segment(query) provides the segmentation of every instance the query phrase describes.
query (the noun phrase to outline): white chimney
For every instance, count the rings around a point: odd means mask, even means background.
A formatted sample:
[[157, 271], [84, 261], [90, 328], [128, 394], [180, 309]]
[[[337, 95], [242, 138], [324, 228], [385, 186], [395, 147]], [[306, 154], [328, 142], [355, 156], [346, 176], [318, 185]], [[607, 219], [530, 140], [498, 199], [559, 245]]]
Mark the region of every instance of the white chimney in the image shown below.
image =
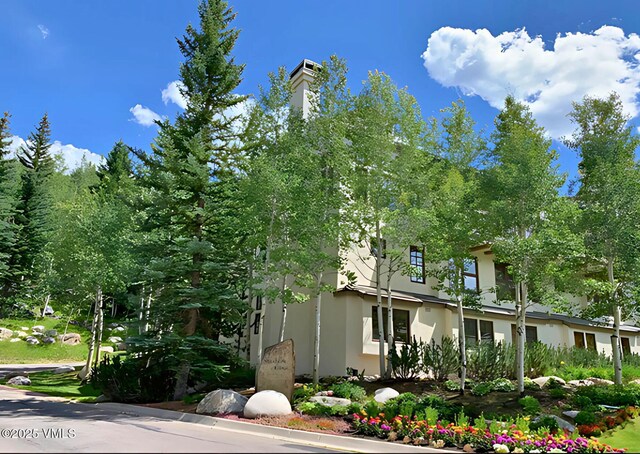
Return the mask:
[[315, 68], [321, 66], [316, 63], [308, 59], [304, 59], [290, 74], [290, 80], [293, 93], [291, 100], [291, 104], [302, 111], [303, 118], [307, 118], [310, 110], [310, 100], [309, 102], [310, 85], [313, 81], [315, 76]]

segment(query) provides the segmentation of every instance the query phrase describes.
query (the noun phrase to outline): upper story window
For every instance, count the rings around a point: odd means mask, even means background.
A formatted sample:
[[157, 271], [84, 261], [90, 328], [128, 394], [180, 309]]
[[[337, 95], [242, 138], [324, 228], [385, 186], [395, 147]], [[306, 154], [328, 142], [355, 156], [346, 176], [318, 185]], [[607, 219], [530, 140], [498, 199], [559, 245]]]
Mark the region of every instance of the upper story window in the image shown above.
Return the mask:
[[502, 301], [506, 300], [515, 301], [515, 284], [512, 277], [508, 271], [508, 265], [503, 263], [496, 263], [494, 267], [495, 271], [496, 293], [497, 299]]
[[410, 246], [410, 270], [411, 268], [410, 278], [411, 282], [421, 283], [425, 283], [425, 274], [424, 253], [424, 249], [414, 246]]
[[475, 291], [479, 292], [479, 285], [478, 272], [477, 259], [476, 258], [472, 259], [465, 259], [464, 266], [464, 270], [463, 274], [465, 289], [468, 290]]

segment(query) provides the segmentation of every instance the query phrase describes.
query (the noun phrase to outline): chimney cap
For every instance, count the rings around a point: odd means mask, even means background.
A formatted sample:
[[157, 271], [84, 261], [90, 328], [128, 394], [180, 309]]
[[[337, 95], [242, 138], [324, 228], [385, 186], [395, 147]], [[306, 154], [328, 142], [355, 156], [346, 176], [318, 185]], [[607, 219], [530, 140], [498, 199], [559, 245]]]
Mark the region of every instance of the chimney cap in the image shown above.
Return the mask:
[[290, 74], [290, 79], [292, 79], [298, 72], [302, 70], [306, 70], [315, 71], [316, 68], [322, 66], [317, 63], [311, 60], [307, 59], [303, 59]]

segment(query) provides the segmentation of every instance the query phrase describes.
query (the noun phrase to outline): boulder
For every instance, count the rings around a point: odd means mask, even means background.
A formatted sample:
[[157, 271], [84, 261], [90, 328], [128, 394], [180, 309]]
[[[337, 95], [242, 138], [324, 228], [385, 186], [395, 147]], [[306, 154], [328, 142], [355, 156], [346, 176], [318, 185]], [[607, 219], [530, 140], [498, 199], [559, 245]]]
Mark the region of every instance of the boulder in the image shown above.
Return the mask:
[[381, 388], [376, 390], [374, 394], [374, 400], [380, 403], [384, 403], [390, 399], [394, 398], [399, 396], [399, 392], [391, 388]]
[[561, 378], [556, 376], [544, 376], [542, 377], [538, 377], [532, 380], [541, 388], [545, 387], [551, 378], [563, 385], [566, 385], [566, 381]]
[[295, 353], [293, 339], [288, 339], [284, 341], [271, 346], [265, 349], [261, 362], [256, 371], [256, 387], [257, 391], [270, 390], [279, 392], [283, 394], [291, 401], [292, 399], [295, 381]]
[[201, 414], [234, 413], [242, 413], [248, 400], [246, 397], [232, 390], [218, 389], [207, 394], [199, 403], [196, 409], [196, 413]]
[[602, 386], [603, 385], [613, 385], [614, 383], [613, 381], [606, 379], [597, 378], [593, 377], [590, 377], [586, 379], [594, 383], [593, 384]]
[[51, 344], [55, 343], [55, 338], [51, 337], [45, 337], [47, 336], [43, 337], [42, 342], [45, 344]]
[[600, 385], [610, 385], [615, 383], [609, 380], [597, 378], [590, 378], [579, 380], [569, 380], [568, 385], [575, 387], [587, 386]]
[[311, 402], [318, 403], [323, 405], [332, 407], [335, 406], [348, 406], [352, 404], [351, 400], [343, 398], [332, 397], [328, 396], [313, 396], [308, 400]]
[[21, 327], [20, 329], [23, 331], [27, 331], [30, 329], [27, 327]]
[[44, 333], [45, 329], [45, 327], [41, 325], [37, 325], [32, 327], [32, 331], [35, 332], [40, 333]]
[[13, 338], [9, 341], [13, 343], [15, 342], [19, 342], [23, 340], [22, 339], [18, 337], [19, 338]]
[[121, 337], [116, 336], [112, 336], [107, 339], [107, 342], [116, 344], [121, 342], [123, 341]]
[[68, 333], [66, 334], [60, 335], [58, 336], [58, 340], [62, 343], [66, 345], [76, 345], [81, 343], [81, 338], [80, 334], [76, 333]]
[[640, 385], [640, 379], [637, 379], [630, 381], [629, 384], [635, 384]]
[[122, 332], [125, 332], [126, 330], [127, 329], [121, 326], [117, 326], [110, 331], [118, 333]]
[[252, 419], [262, 416], [277, 416], [291, 414], [292, 410], [289, 401], [285, 395], [276, 391], [270, 390], [264, 390], [256, 393], [248, 400], [244, 408], [244, 417]]
[[118, 323], [114, 322], [110, 323], [107, 326], [108, 329], [113, 329], [119, 326], [122, 326]]
[[13, 331], [7, 328], [0, 328], [0, 340], [2, 340], [7, 339], [12, 337], [14, 333]]
[[57, 330], [53, 329], [52, 329], [44, 332], [44, 335], [48, 337], [56, 337], [58, 334]]
[[31, 333], [30, 336], [34, 337], [38, 337], [39, 338], [44, 336], [44, 333], [35, 331]]
[[32, 336], [28, 336], [25, 340], [28, 344], [33, 345], [38, 345], [40, 342], [37, 338]]
[[31, 381], [28, 377], [22, 376], [17, 376], [12, 378], [7, 381], [7, 384], [11, 385], [15, 385], [26, 386], [31, 385]]
[[564, 411], [562, 414], [574, 420], [575, 420], [575, 418], [579, 412], [580, 411], [572, 410], [570, 411]]
[[74, 372], [75, 370], [76, 369], [72, 366], [66, 365], [56, 368], [53, 372], [53, 374], [61, 374], [65, 373]]
[[100, 352], [110, 353], [114, 353], [114, 348], [110, 346], [103, 346], [101, 347], [100, 348]]
[[119, 342], [116, 346], [117, 351], [126, 351], [127, 349], [127, 344], [123, 342]]
[[109, 402], [110, 400], [108, 397], [103, 394], [100, 395], [94, 399], [94, 402], [97, 403], [105, 402]]
[[43, 312], [44, 315], [49, 316], [53, 315], [55, 311], [53, 309], [50, 305], [47, 304]]
[[16, 331], [18, 332], [14, 333], [18, 338], [26, 338], [28, 335], [28, 333], [24, 331]]

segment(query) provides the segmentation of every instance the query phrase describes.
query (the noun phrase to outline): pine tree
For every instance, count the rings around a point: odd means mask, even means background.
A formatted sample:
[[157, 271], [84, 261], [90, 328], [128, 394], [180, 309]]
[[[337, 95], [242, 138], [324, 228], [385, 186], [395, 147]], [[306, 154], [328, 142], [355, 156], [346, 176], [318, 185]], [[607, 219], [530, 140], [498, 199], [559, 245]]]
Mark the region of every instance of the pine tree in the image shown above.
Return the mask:
[[124, 186], [128, 186], [132, 181], [133, 169], [132, 162], [129, 155], [131, 149], [121, 140], [114, 144], [113, 148], [109, 152], [104, 163], [98, 166], [97, 173], [102, 188], [111, 193], [117, 192], [118, 188]]
[[28, 281], [32, 281], [37, 278], [38, 270], [40, 266], [39, 259], [47, 241], [50, 228], [50, 217], [52, 206], [49, 181], [54, 170], [54, 160], [49, 152], [50, 146], [50, 127], [47, 114], [45, 114], [40, 121], [35, 131], [30, 134], [26, 143], [18, 152], [18, 158], [24, 169], [22, 176], [22, 183], [18, 222], [21, 228], [19, 242], [18, 265], [23, 277]]
[[8, 157], [11, 138], [9, 130], [10, 114], [6, 111], [0, 121], [0, 288], [6, 297], [9, 293], [15, 279], [15, 268], [12, 260], [16, 253], [15, 249], [17, 240], [18, 227], [15, 222], [17, 211], [17, 193], [15, 160]]

